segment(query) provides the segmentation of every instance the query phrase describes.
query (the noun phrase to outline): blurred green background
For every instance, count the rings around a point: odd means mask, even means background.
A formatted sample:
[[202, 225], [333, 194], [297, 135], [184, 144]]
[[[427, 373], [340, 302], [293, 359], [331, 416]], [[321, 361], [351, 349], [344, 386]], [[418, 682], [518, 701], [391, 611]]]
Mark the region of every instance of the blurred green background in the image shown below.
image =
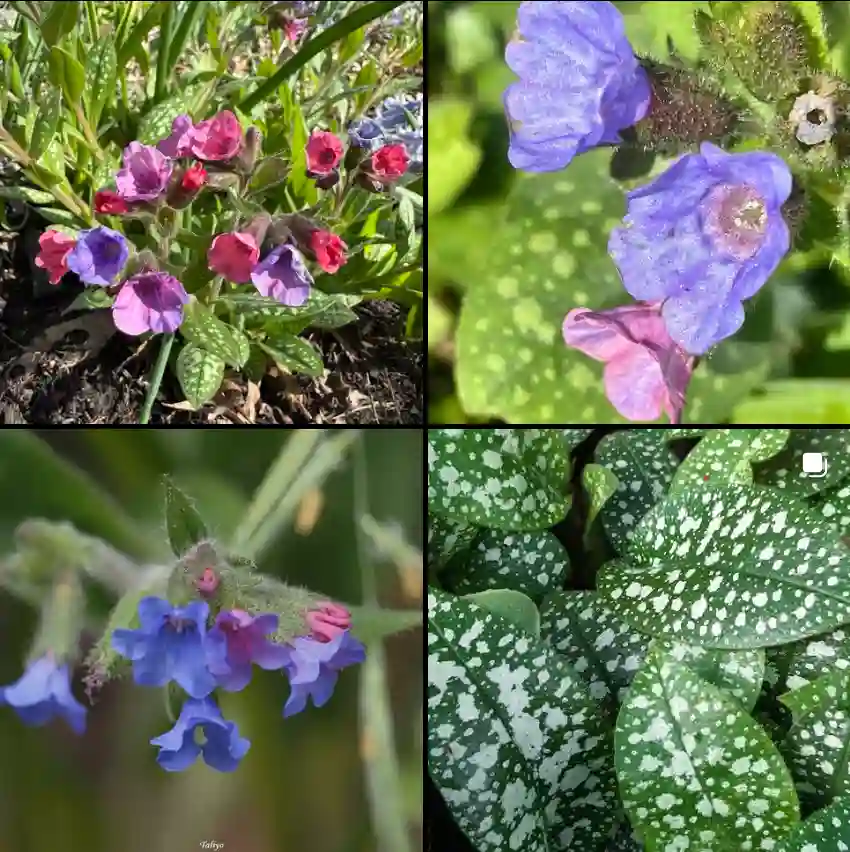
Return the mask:
[[[647, 183], [647, 163], [614, 163], [619, 182], [612, 180], [612, 151], [600, 149], [577, 158], [564, 172], [519, 176], [507, 161], [508, 131], [502, 104], [504, 89], [517, 78], [504, 63], [504, 48], [515, 26], [517, 2], [431, 2], [428, 7], [428, 233], [430, 422], [622, 423], [601, 392], [601, 365], [564, 346], [559, 327], [571, 307], [606, 308], [629, 301], [606, 250], [608, 235], [625, 213], [624, 189]], [[791, 423], [845, 423], [850, 421], [850, 288], [846, 276], [816, 253], [794, 253], [750, 304], [744, 330], [715, 349], [696, 371], [689, 393], [684, 422]], [[707, 2], [616, 2], [625, 16], [627, 33], [635, 50], [667, 58], [671, 42], [688, 60], [697, 57], [701, 48], [691, 24], [693, 12]], [[825, 3], [825, 14], [838, 14], [847, 3]], [[670, 161], [658, 158], [651, 166], [653, 176]]]
[[[235, 773], [216, 773], [200, 761], [185, 773], [166, 773], [157, 766], [150, 738], [170, 728], [160, 690], [136, 687], [130, 678], [108, 684], [89, 713], [87, 734], [79, 739], [60, 721], [41, 728], [27, 728], [9, 707], [0, 707], [0, 845], [2, 852], [189, 852], [206, 839], [225, 844], [221, 852], [365, 852], [380, 849], [372, 826], [362, 757], [374, 754], [375, 742], [360, 733], [358, 691], [364, 666], [344, 670], [330, 704], [284, 720], [280, 714], [289, 689], [281, 673], [257, 670], [245, 692], [220, 694], [223, 712], [253, 744]], [[4, 431], [0, 436], [0, 558], [10, 552], [14, 527], [29, 516], [67, 521], [143, 561], [169, 560], [162, 510], [164, 473], [192, 496], [218, 538], [227, 542], [252, 494], [292, 433], [250, 430], [81, 430], [56, 432]], [[301, 505], [293, 520], [258, 563], [265, 572], [355, 605], [362, 601], [355, 535], [352, 463], [349, 457]], [[418, 627], [384, 640], [401, 786], [390, 820], [404, 821], [411, 852], [421, 850], [423, 635]], [[422, 433], [414, 430], [377, 430], [364, 434], [370, 512], [376, 519], [394, 524], [410, 545], [422, 551]], [[17, 680], [37, 622], [36, 611], [0, 590], [0, 685]], [[376, 559], [381, 604], [388, 608], [421, 610], [421, 564], [396, 565]], [[73, 691], [85, 703], [78, 668]]]

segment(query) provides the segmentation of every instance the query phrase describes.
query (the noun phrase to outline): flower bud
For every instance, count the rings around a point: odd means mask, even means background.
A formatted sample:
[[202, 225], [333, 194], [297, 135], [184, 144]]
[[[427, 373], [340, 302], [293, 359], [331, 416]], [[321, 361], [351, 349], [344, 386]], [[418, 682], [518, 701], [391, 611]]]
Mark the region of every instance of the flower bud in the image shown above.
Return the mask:
[[107, 189], [96, 191], [94, 199], [94, 209], [96, 213], [106, 215], [121, 215], [129, 212], [130, 206], [118, 193], [113, 190]]
[[266, 238], [275, 246], [281, 245], [288, 242], [292, 236], [292, 232], [289, 225], [290, 216], [283, 216], [273, 220], [267, 233]]
[[315, 183], [316, 187], [323, 190], [328, 190], [336, 186], [339, 181], [339, 171], [336, 169], [326, 175], [322, 175], [316, 178]]
[[261, 149], [262, 135], [256, 127], [252, 126], [246, 131], [245, 142], [242, 150], [236, 159], [237, 168], [245, 174], [251, 174], [254, 170]]
[[170, 183], [167, 198], [168, 205], [174, 209], [182, 209], [188, 206], [199, 193], [203, 186], [207, 183], [208, 173], [202, 164], [197, 162], [187, 168], [178, 167], [174, 171], [174, 175]]
[[272, 222], [271, 216], [265, 213], [261, 213], [253, 218], [248, 224], [240, 229], [240, 233], [250, 234], [254, 239], [258, 247], [263, 245]]
[[365, 171], [361, 170], [357, 172], [355, 179], [355, 183], [360, 187], [371, 193], [381, 193], [383, 190], [383, 183], [375, 178]]
[[239, 176], [231, 172], [218, 171], [214, 172], [208, 172], [207, 177], [207, 184], [211, 190], [224, 191], [229, 189], [238, 187], [239, 183]]

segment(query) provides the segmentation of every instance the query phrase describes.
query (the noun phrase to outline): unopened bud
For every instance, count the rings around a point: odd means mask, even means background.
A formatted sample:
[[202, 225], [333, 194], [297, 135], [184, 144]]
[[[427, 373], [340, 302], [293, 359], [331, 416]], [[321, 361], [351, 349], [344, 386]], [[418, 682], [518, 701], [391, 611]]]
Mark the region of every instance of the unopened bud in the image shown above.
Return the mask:
[[335, 169], [334, 170], [325, 175], [323, 175], [316, 177], [315, 182], [316, 187], [323, 190], [328, 190], [336, 186], [339, 181], [339, 171]]
[[358, 186], [372, 193], [381, 193], [384, 187], [383, 183], [372, 176], [365, 171], [359, 171], [355, 177], [355, 181]]
[[241, 233], [250, 234], [256, 242], [257, 246], [261, 246], [266, 238], [267, 234], [272, 223], [272, 217], [265, 213], [261, 213], [253, 218], [247, 225], [239, 229]]
[[255, 126], [251, 126], [247, 130], [243, 147], [240, 153], [236, 159], [237, 168], [245, 174], [251, 174], [253, 171], [260, 153], [262, 137], [259, 130]]
[[169, 185], [167, 196], [167, 204], [174, 209], [183, 209], [191, 203], [207, 182], [208, 174], [202, 163], [195, 163], [187, 168], [179, 167], [175, 169]]
[[210, 597], [214, 595], [218, 588], [220, 583], [220, 578], [212, 568], [207, 566], [199, 578], [194, 582], [199, 593], [204, 597]]

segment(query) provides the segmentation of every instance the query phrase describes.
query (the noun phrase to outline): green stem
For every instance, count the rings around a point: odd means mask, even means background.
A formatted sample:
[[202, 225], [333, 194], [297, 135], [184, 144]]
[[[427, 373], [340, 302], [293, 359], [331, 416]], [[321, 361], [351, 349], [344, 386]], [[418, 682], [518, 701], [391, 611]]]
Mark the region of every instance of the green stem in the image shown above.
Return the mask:
[[163, 99], [167, 91], [167, 84], [169, 79], [171, 67], [169, 63], [170, 49], [172, 41], [172, 34], [176, 4], [171, 2], [166, 5], [160, 30], [157, 60], [157, 66], [154, 101], [158, 102]]
[[371, 2], [357, 9], [343, 19], [304, 43], [295, 55], [281, 66], [273, 75], [238, 104], [239, 109], [247, 113], [253, 106], [274, 95], [280, 84], [306, 65], [309, 60], [339, 40], [378, 17], [385, 15], [401, 4], [405, 0], [382, 0], [378, 2]]
[[141, 426], [148, 424], [151, 414], [154, 401], [159, 391], [163, 378], [169, 355], [176, 335], [172, 332], [164, 335], [161, 346], [151, 379], [150, 386], [146, 395], [139, 422]]

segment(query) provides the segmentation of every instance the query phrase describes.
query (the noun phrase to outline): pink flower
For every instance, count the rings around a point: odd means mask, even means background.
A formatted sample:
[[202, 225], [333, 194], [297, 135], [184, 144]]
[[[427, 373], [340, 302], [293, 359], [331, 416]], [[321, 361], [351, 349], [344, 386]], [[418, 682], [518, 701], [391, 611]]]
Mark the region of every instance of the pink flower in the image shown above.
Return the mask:
[[123, 214], [128, 212], [130, 208], [126, 201], [117, 193], [108, 189], [96, 191], [94, 199], [95, 212], [105, 214]]
[[117, 193], [126, 201], [153, 201], [165, 192], [173, 169], [173, 163], [156, 148], [133, 141], [125, 148], [123, 156], [123, 166], [116, 176]]
[[310, 248], [315, 256], [317, 261], [323, 270], [332, 274], [337, 272], [347, 261], [347, 245], [339, 236], [328, 231], [317, 229], [310, 234], [309, 241]]
[[670, 339], [660, 312], [660, 303], [636, 303], [596, 313], [582, 307], [568, 312], [563, 324], [563, 334], [566, 344], [605, 364], [604, 379], [606, 395], [621, 416], [634, 421], [650, 421], [659, 418], [663, 410], [674, 424], [679, 422], [693, 366], [692, 360]]
[[192, 130], [190, 136], [190, 145], [191, 153], [199, 159], [209, 161], [227, 161], [239, 154], [243, 145], [243, 134], [241, 126], [236, 116], [230, 111], [226, 110], [219, 113], [211, 119], [198, 123]]
[[209, 268], [226, 279], [235, 283], [248, 283], [251, 279], [251, 273], [259, 259], [259, 248], [253, 235], [247, 233], [233, 232], [216, 236], [213, 240], [208, 253]]
[[180, 325], [183, 318], [183, 305], [188, 303], [189, 297], [180, 281], [164, 272], [141, 272], [123, 283], [112, 307], [113, 321], [118, 329], [128, 335], [139, 335], [149, 330], [155, 333], [174, 332]]
[[208, 175], [206, 170], [201, 163], [194, 163], [183, 175], [180, 186], [185, 192], [196, 193], [206, 184]]
[[334, 134], [330, 132], [314, 130], [306, 146], [307, 169], [310, 173], [318, 175], [327, 175], [337, 166], [343, 156], [343, 145], [339, 138]]
[[40, 252], [35, 259], [35, 265], [46, 270], [51, 284], [57, 284], [68, 270], [67, 257], [76, 244], [76, 239], [68, 235], [52, 229], [48, 229], [39, 237]]
[[344, 606], [328, 601], [324, 601], [317, 604], [318, 609], [309, 611], [306, 616], [306, 621], [312, 632], [312, 638], [322, 642], [330, 642], [337, 636], [343, 633], [351, 627], [351, 614]]
[[189, 115], [183, 114], [175, 117], [172, 123], [171, 135], [157, 143], [156, 147], [161, 153], [170, 158], [174, 159], [191, 155], [191, 132], [193, 128], [193, 124]]
[[295, 18], [286, 21], [283, 28], [286, 39], [294, 44], [302, 34], [306, 31], [308, 23], [306, 19]]
[[406, 149], [403, 145], [385, 145], [378, 149], [371, 157], [371, 174], [384, 181], [393, 181], [402, 176], [407, 170], [409, 159]]

